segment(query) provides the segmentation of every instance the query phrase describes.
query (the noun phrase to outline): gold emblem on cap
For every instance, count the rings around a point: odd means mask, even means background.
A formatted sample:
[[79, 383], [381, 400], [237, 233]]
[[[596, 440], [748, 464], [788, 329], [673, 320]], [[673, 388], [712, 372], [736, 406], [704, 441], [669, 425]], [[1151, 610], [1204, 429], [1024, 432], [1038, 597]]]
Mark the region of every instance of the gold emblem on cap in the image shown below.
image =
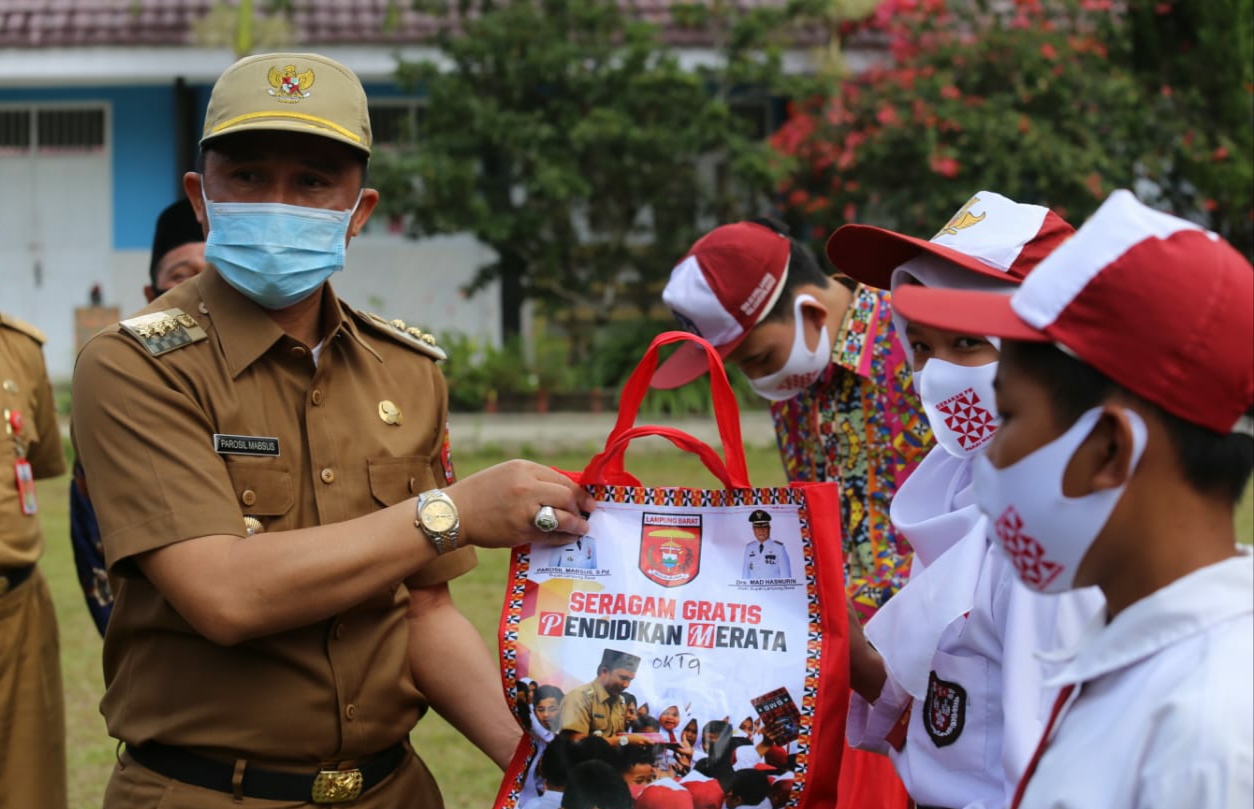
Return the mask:
[[943, 235], [957, 235], [958, 231], [971, 227], [984, 220], [986, 214], [982, 213], [977, 216], [972, 214], [970, 210], [979, 200], [978, 196], [974, 196], [953, 216], [945, 226], [931, 238], [935, 239]]
[[281, 68], [277, 67], [271, 67], [268, 73], [268, 81], [272, 88], [266, 92], [280, 101], [294, 103], [310, 96], [309, 89], [315, 81], [314, 70], [310, 68], [299, 74], [295, 65], [287, 65]]
[[403, 422], [403, 413], [391, 400], [381, 400], [378, 406], [378, 413], [381, 420], [388, 424], [400, 426]]

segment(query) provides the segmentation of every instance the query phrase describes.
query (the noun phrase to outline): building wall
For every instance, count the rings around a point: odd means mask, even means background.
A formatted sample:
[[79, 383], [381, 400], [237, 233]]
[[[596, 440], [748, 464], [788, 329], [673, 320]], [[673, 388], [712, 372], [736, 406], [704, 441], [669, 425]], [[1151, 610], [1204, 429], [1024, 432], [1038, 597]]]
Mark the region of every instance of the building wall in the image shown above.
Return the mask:
[[[82, 174], [64, 170], [65, 158], [35, 153], [32, 159], [59, 170], [9, 173], [16, 185], [41, 181], [58, 187], [8, 189], [9, 193], [43, 208], [34, 219], [46, 223], [50, 233], [38, 239], [0, 224], [0, 307], [39, 326], [50, 335], [45, 351], [51, 375], [58, 379], [69, 378], [75, 353], [73, 309], [86, 304], [91, 286], [99, 284], [105, 304], [118, 306], [123, 317], [142, 307], [153, 227], [160, 211], [182, 194], [180, 157], [176, 93], [173, 76], [167, 85], [0, 88], [0, 107], [100, 103], [106, 107], [107, 138], [103, 154], [88, 159], [95, 168], [86, 184]], [[457, 331], [500, 344], [499, 291], [494, 285], [468, 300], [460, 291], [492, 253], [468, 235], [413, 241], [376, 226], [353, 242], [346, 270], [332, 280], [338, 294], [354, 305], [440, 333]], [[198, 140], [210, 88], [208, 84], [191, 87], [190, 140]], [[87, 245], [80, 238], [71, 251], [56, 237], [57, 227], [84, 230], [86, 224], [103, 225]], [[372, 98], [395, 98], [401, 94], [390, 84], [371, 84], [367, 89]], [[37, 264], [45, 270], [45, 279], [33, 280], [27, 268]]]

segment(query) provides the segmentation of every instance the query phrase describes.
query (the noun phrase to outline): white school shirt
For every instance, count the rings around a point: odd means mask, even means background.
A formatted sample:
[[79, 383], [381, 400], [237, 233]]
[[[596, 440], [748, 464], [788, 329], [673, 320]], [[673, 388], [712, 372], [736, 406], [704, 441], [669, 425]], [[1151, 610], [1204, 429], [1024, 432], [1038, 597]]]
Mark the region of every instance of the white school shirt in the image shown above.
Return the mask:
[[1195, 571], [1127, 607], [1107, 625], [1101, 616], [1068, 655], [1066, 668], [1048, 682], [1053, 685], [1079, 684], [1063, 713], [1022, 799], [1021, 809], [1248, 809], [1254, 805], [1254, 558], [1246, 551], [1240, 556]]
[[[847, 723], [848, 742], [853, 746], [889, 755], [910, 796], [919, 804], [960, 809], [1004, 809], [1009, 806], [1015, 788], [1041, 736], [1057, 691], [1043, 687], [1044, 670], [1034, 651], [1074, 642], [1092, 616], [1104, 610], [1104, 599], [1094, 587], [1054, 597], [1034, 593], [1020, 583], [1012, 563], [986, 538], [985, 519], [976, 509], [970, 483], [970, 461], [955, 459], [938, 446], [927, 456], [895, 496], [890, 512], [895, 528], [910, 541], [916, 555], [910, 581], [867, 622], [865, 633], [884, 659], [888, 675], [882, 693], [873, 705], [853, 692]], [[908, 707], [910, 711], [904, 747], [898, 752], [886, 739]]]

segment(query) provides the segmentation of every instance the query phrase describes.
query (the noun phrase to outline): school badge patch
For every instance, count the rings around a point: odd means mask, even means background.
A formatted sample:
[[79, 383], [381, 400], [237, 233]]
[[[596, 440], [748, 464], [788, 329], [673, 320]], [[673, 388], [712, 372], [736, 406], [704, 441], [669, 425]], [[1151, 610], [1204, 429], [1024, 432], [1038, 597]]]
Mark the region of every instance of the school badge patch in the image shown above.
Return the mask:
[[645, 513], [642, 517], [642, 529], [640, 553], [638, 566], [641, 572], [650, 580], [664, 587], [679, 587], [695, 579], [699, 572], [700, 564], [702, 521], [701, 515], [692, 515]]
[[923, 724], [927, 733], [937, 747], [947, 746], [957, 741], [964, 729], [967, 706], [967, 695], [965, 689], [959, 684], [940, 679], [934, 671], [930, 672], [927, 693], [924, 704]]

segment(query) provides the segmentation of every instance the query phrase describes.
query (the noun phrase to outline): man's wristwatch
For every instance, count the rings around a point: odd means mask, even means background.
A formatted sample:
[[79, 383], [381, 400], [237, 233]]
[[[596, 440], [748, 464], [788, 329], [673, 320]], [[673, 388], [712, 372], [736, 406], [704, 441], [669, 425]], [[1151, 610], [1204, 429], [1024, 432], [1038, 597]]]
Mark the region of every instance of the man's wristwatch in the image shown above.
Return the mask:
[[433, 489], [419, 494], [417, 501], [415, 525], [425, 533], [436, 549], [438, 554], [442, 555], [457, 548], [460, 530], [460, 519], [458, 511], [451, 498], [440, 489]]
[[618, 737], [618, 746], [623, 747], [627, 746], [630, 742], [629, 738], [625, 732]]

